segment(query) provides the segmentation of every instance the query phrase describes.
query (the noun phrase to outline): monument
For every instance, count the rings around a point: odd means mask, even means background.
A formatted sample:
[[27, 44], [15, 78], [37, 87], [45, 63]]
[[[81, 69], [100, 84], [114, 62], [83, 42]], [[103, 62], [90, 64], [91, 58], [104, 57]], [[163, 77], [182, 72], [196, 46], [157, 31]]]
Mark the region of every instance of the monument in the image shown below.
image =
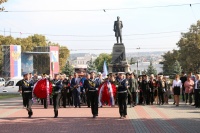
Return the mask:
[[117, 73], [118, 72], [128, 72], [130, 66], [126, 60], [125, 47], [123, 43], [122, 42], [122, 31], [123, 25], [121, 20], [120, 22], [120, 17], [117, 17], [117, 21], [114, 22], [114, 28], [115, 36], [117, 41], [118, 42], [114, 44], [112, 52], [112, 60], [110, 64], [108, 65], [109, 69], [109, 72]]

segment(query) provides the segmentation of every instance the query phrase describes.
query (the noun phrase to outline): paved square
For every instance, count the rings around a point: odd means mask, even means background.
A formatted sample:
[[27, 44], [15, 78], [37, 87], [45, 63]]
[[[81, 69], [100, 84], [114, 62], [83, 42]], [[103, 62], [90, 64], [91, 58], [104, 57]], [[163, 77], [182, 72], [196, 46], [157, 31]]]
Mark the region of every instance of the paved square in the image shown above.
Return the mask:
[[33, 107], [33, 115], [31, 119], [28, 118], [27, 111], [22, 108], [22, 102], [21, 98], [11, 98], [13, 99], [0, 100], [0, 132], [5, 133], [43, 133], [49, 132], [52, 133], [57, 133], [61, 132], [68, 133], [78, 133], [82, 132], [93, 133], [112, 133], [110, 132], [119, 133], [132, 133], [134, 132], [141, 133], [200, 133], [200, 109], [189, 105], [181, 104], [178, 108], [171, 104], [159, 106], [160, 105], [138, 106], [132, 108], [128, 108], [128, 117], [125, 119], [119, 119], [118, 107], [107, 107], [99, 108], [99, 116], [95, 119], [92, 118], [91, 112], [90, 108], [83, 106], [80, 108], [66, 107], [68, 108], [60, 108], [58, 118], [54, 118], [53, 107], [50, 105], [48, 109], [44, 109], [43, 106], [38, 104], [39, 103], [34, 103]]

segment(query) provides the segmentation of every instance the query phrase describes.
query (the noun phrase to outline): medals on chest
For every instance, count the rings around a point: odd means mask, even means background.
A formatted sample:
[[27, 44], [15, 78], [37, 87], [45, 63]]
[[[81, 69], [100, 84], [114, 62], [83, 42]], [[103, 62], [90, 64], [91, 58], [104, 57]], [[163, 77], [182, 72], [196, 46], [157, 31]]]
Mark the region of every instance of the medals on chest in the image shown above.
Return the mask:
[[91, 87], [95, 87], [95, 82], [91, 80], [89, 80], [89, 84]]

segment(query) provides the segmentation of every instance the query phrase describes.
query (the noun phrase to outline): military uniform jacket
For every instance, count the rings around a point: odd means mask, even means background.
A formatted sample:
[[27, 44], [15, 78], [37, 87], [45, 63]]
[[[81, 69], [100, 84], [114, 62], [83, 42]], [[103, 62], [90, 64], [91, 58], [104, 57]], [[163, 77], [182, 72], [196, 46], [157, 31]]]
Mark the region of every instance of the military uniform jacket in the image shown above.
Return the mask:
[[29, 93], [30, 92], [31, 94], [32, 90], [32, 86], [31, 88], [32, 84], [28, 82], [28, 81], [23, 79], [22, 82], [21, 86], [22, 84], [21, 88], [23, 93]]
[[98, 85], [96, 80], [94, 79], [88, 79], [87, 88], [89, 91], [97, 91], [98, 89]]
[[128, 80], [126, 79], [122, 79], [124, 80], [119, 80], [118, 83], [118, 92], [128, 91], [127, 90], [128, 84]]
[[138, 88], [138, 81], [134, 78], [130, 78], [129, 81], [129, 85], [130, 87], [129, 88], [130, 92], [136, 92], [136, 91]]
[[53, 91], [56, 93], [60, 93], [62, 89], [62, 81], [58, 80], [55, 80], [54, 78], [53, 83], [54, 84]]

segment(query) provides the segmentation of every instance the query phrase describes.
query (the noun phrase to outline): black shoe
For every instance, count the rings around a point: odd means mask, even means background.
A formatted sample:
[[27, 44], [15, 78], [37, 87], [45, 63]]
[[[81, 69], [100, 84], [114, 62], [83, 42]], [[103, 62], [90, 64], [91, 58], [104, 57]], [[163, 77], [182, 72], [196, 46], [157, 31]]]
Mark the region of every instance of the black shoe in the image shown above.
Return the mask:
[[81, 106], [78, 107], [81, 108]]
[[58, 116], [58, 110], [54, 110], [54, 114], [55, 114], [54, 118], [57, 118]]
[[96, 118], [95, 114], [94, 116], [93, 114], [93, 118]]
[[175, 105], [175, 102], [172, 104]]
[[29, 113], [28, 119], [29, 117], [30, 119], [33, 114], [33, 112], [29, 112], [28, 115]]

